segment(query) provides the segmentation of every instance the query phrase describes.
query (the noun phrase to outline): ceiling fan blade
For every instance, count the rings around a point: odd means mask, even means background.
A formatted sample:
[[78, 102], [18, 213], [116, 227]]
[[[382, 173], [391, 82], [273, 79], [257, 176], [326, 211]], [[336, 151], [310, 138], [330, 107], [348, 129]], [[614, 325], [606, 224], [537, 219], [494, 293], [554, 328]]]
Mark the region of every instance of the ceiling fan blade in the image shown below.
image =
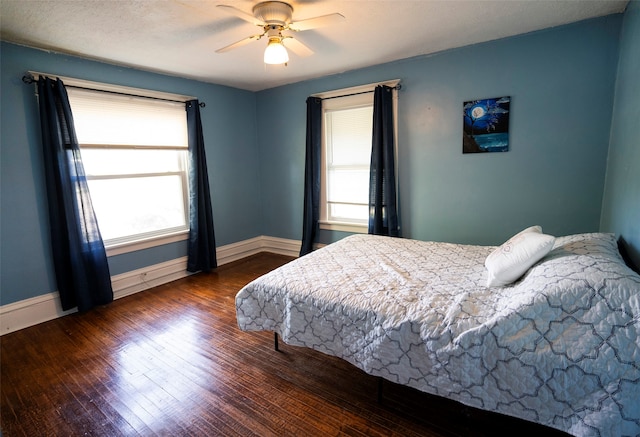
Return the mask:
[[224, 5], [217, 5], [217, 7], [221, 9], [230, 14], [240, 18], [252, 24], [259, 26], [263, 26], [265, 24], [252, 15], [243, 11], [232, 6]]
[[216, 50], [216, 53], [223, 53], [231, 50], [245, 45], [252, 41], [260, 39], [263, 35], [261, 34], [257, 34], [259, 35], [254, 35], [243, 39], [221, 48]]
[[283, 43], [285, 47], [293, 51], [297, 55], [303, 57], [309, 56], [314, 53], [311, 49], [297, 39], [289, 36], [283, 38]]
[[293, 22], [289, 25], [289, 29], [295, 31], [303, 31], [335, 24], [342, 22], [345, 18], [344, 16], [338, 13], [330, 14], [307, 19]]

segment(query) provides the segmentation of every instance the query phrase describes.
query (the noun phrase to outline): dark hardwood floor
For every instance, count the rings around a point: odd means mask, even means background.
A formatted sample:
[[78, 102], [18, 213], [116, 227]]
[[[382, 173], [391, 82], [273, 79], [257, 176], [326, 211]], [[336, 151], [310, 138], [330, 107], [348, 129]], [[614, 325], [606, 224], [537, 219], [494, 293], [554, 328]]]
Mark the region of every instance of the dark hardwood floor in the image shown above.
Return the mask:
[[383, 401], [377, 402], [377, 380], [344, 361], [307, 349], [280, 344], [280, 352], [273, 350], [273, 333], [244, 333], [236, 325], [234, 299], [238, 290], [252, 279], [288, 261], [287, 257], [264, 253], [221, 267], [209, 274], [199, 274], [123, 298], [84, 314], [74, 314], [0, 337], [1, 428], [3, 436], [146, 436], [151, 435], [174, 436], [456, 436], [513, 435], [528, 432], [540, 435], [563, 435], [553, 430], [507, 417], [483, 412], [387, 382], [383, 386]]

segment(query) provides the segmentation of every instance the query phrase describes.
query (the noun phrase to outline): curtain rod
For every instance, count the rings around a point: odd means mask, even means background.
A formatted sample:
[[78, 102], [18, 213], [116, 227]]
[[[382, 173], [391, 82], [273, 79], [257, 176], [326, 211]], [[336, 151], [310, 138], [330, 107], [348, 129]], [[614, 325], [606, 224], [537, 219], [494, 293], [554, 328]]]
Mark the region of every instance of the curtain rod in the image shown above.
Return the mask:
[[[356, 92], [342, 95], [338, 95], [329, 97], [324, 97], [326, 98], [318, 97], [322, 100], [328, 100], [338, 98], [346, 97], [364, 94], [368, 93], [372, 93], [375, 91], [373, 90], [368, 90], [366, 91]], [[399, 90], [401, 89], [401, 84], [398, 83], [396, 86], [389, 88], [400, 91]]]
[[[72, 85], [64, 85], [68, 88], [83, 89], [92, 91], [103, 92], [118, 95], [128, 96], [151, 99], [171, 102], [178, 103], [186, 103], [185, 101], [175, 100], [157, 97], [139, 95], [130, 93], [120, 92], [107, 90], [103, 90], [94, 88]], [[39, 81], [39, 79], [34, 78], [30, 72], [22, 76], [22, 81], [26, 84], [31, 84]], [[203, 109], [206, 105], [205, 102], [199, 102], [199, 106]]]

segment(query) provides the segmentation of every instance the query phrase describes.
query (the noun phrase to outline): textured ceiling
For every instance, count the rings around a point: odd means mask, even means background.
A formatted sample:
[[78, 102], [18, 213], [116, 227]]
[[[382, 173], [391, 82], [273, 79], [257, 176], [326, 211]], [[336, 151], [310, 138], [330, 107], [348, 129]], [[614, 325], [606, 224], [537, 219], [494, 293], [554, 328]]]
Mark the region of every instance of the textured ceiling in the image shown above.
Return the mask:
[[261, 28], [228, 13], [217, 5], [231, 5], [250, 14], [257, 1], [237, 0], [219, 1], [185, 0], [0, 0], [1, 40], [126, 66], [255, 91], [396, 60], [515, 35], [604, 15], [623, 12], [629, 0], [468, 0], [374, 1], [304, 0], [292, 1], [294, 21], [337, 12], [346, 17], [341, 23], [296, 33], [296, 37], [315, 52], [312, 56], [301, 57], [291, 53], [288, 65], [266, 66], [262, 60], [266, 37], [225, 53], [215, 53], [218, 49], [241, 39], [261, 32]]

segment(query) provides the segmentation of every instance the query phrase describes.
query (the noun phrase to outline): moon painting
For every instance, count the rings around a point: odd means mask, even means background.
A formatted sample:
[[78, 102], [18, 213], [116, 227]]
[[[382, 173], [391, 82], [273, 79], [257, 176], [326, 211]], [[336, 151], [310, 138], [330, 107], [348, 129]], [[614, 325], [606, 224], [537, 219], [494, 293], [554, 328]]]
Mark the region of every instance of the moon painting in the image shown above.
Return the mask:
[[510, 96], [494, 98], [479, 100], [475, 100], [464, 102], [463, 111], [463, 153], [505, 152], [509, 150], [509, 139], [508, 132], [509, 124]]

